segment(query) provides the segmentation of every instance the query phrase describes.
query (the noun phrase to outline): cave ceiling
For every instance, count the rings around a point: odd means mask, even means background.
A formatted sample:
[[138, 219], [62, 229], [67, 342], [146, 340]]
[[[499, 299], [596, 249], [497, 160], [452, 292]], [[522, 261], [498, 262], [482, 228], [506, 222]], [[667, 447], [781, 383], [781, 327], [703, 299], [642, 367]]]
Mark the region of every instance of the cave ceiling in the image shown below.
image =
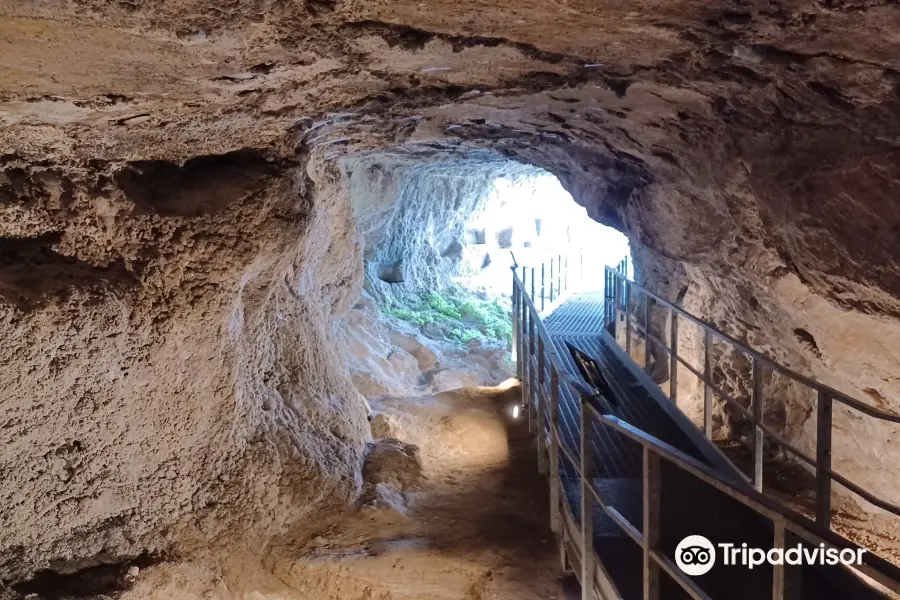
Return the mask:
[[[149, 2], [0, 2], [0, 169], [0, 198], [15, 196], [26, 183], [34, 194], [48, 193], [34, 170], [50, 170], [67, 177], [121, 180], [120, 172], [146, 160], [174, 163], [249, 149], [272, 160], [301, 160], [312, 152], [332, 162], [346, 154], [402, 145], [414, 151], [481, 147], [551, 169], [596, 218], [615, 226], [661, 255], [729, 272], [751, 269], [762, 278], [789, 271], [839, 305], [874, 313], [900, 314], [899, 204], [900, 8], [891, 0], [743, 1], [722, 2], [470, 1], [376, 2], [341, 0], [207, 2], [186, 0]], [[2, 222], [4, 236], [36, 236], [48, 232], [19, 223]], [[0, 204], [7, 215], [23, 216], [7, 202]]]

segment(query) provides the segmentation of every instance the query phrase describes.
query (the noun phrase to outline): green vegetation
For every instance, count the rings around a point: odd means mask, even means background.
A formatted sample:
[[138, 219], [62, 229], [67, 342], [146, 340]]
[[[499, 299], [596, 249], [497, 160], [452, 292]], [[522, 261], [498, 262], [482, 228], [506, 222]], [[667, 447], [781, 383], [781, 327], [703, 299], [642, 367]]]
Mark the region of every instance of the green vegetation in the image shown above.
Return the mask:
[[447, 291], [443, 293], [431, 292], [425, 297], [406, 304], [395, 303], [382, 307], [383, 312], [388, 315], [422, 327], [431, 324], [437, 324], [439, 329], [449, 339], [464, 343], [474, 340], [488, 339], [510, 342], [512, 337], [511, 314], [497, 300], [487, 301], [469, 297], [463, 297], [456, 291]]
[[461, 319], [462, 315], [458, 307], [459, 305], [454, 297], [446, 299], [436, 292], [431, 292], [424, 300], [424, 304], [431, 310], [449, 319]]

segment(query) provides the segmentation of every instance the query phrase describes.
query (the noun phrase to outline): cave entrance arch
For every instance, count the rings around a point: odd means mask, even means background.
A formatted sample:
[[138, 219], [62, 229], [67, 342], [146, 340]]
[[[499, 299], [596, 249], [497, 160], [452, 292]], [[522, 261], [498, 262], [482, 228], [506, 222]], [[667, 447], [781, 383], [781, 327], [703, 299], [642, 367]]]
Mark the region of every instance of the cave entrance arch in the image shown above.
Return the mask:
[[[484, 337], [502, 342], [511, 336], [510, 302], [511, 282], [510, 268], [515, 260], [520, 265], [534, 266], [565, 256], [570, 266], [569, 291], [601, 288], [605, 265], [615, 265], [629, 255], [628, 239], [622, 234], [593, 220], [550, 172], [486, 151], [392, 151], [373, 152], [343, 159], [342, 168], [349, 181], [351, 204], [364, 241], [365, 288], [386, 313], [421, 327], [427, 335], [444, 335], [463, 342]], [[467, 311], [481, 316], [473, 320], [466, 316]], [[497, 325], [497, 318], [503, 318], [505, 325]]]
[[556, 176], [539, 168], [529, 167], [522, 171], [497, 176], [490, 182], [483, 204], [467, 224], [468, 232], [467, 239], [478, 241], [486, 258], [477, 269], [463, 269], [455, 279], [458, 284], [470, 289], [493, 296], [505, 296], [509, 289], [509, 269], [513, 263], [513, 254], [518, 265], [540, 269], [541, 264], [548, 265], [546, 275], [549, 279], [549, 264], [555, 260], [568, 263], [569, 291], [582, 291], [594, 289], [603, 284], [603, 266], [616, 266], [625, 258], [631, 264], [628, 238], [620, 232], [593, 220], [584, 208], [575, 201]]

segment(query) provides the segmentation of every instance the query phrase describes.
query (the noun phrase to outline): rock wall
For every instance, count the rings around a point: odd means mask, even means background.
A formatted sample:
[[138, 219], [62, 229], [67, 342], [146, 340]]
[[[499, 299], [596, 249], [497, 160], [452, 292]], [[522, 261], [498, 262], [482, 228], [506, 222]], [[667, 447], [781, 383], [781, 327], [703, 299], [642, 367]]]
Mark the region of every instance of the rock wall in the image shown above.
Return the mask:
[[337, 339], [343, 361], [358, 392], [368, 399], [427, 395], [472, 386], [494, 386], [514, 376], [514, 369], [506, 360], [508, 353], [506, 344], [495, 341], [473, 340], [464, 344], [458, 342], [425, 335], [419, 326], [384, 315], [371, 297], [363, 295], [353, 309], [340, 320], [336, 328]]
[[[892, 371], [896, 353], [890, 340], [897, 339], [897, 322], [887, 316], [846, 310], [827, 300], [789, 271], [771, 266], [775, 275], [761, 276], [750, 269], [740, 278], [726, 277], [699, 264], [667, 258], [640, 245], [634, 255], [639, 283], [670, 300], [779, 363], [882, 410], [896, 413], [893, 389], [896, 379]], [[900, 496], [900, 489], [894, 477], [885, 473], [882, 465], [894, 455], [890, 440], [897, 430], [893, 424], [835, 403], [833, 465], [836, 471], [882, 498], [895, 502]], [[764, 420], [769, 427], [812, 457], [816, 455], [816, 391], [765, 366], [763, 370]], [[712, 365], [716, 385], [749, 410], [752, 394], [752, 359], [735, 346], [713, 338]], [[716, 397], [713, 413], [714, 435], [719, 439], [737, 439], [749, 444], [752, 432], [746, 417]], [[703, 387], [694, 375], [681, 366], [678, 375], [678, 404], [699, 427], [702, 423]], [[702, 372], [704, 356], [704, 338], [700, 327], [679, 319], [679, 354]], [[670, 392], [668, 356], [653, 346], [650, 372], [666, 393]], [[651, 308], [651, 329], [661, 338], [669, 340], [671, 319], [666, 310]], [[880, 511], [837, 483], [832, 488], [844, 500], [849, 498], [867, 511]], [[644, 364], [644, 345], [636, 342], [632, 354], [638, 364]], [[644, 296], [637, 294], [632, 298], [640, 315], [643, 308]], [[790, 455], [772, 444], [768, 450], [790, 459]]]
[[484, 152], [460, 153], [436, 153], [429, 157], [421, 154], [390, 154], [374, 152], [344, 160], [342, 166], [350, 182], [351, 204], [365, 240], [366, 290], [380, 300], [399, 299], [449, 287], [454, 276], [480, 270], [489, 259], [477, 246], [485, 248], [486, 239], [474, 240], [467, 226], [485, 211], [494, 190], [493, 181], [499, 177], [523, 178], [538, 173], [537, 169], [507, 160], [496, 154]]
[[366, 434], [365, 412], [337, 356], [329, 323], [360, 292], [360, 247], [344, 196], [314, 192], [329, 189], [328, 173], [276, 157], [249, 151], [197, 158], [181, 164], [156, 161], [87, 165], [5, 156], [0, 167], [0, 187], [7, 199], [1, 204], [0, 315], [0, 401], [5, 449], [0, 457], [0, 579], [18, 579], [41, 567], [68, 570], [152, 552], [183, 553], [217, 540], [254, 545], [292, 523], [342, 510], [358, 491], [360, 460]]

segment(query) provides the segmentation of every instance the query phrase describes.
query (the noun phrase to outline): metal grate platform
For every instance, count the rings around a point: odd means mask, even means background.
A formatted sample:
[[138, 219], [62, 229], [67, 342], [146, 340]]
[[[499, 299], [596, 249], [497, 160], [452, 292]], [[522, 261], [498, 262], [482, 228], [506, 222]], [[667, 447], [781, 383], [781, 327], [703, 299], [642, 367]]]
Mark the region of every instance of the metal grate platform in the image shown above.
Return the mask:
[[[711, 443], [687, 429], [693, 425], [673, 417], [674, 406], [666, 406], [655, 385], [616, 347], [615, 342], [604, 330], [604, 296], [601, 292], [573, 296], [558, 306], [543, 321], [560, 362], [559, 367], [575, 379], [581, 376], [566, 346], [567, 341], [594, 358], [615, 389], [619, 406], [607, 405], [604, 410], [713, 468], [722, 467], [713, 457], [717, 454]], [[753, 510], [675, 467], [663, 467], [660, 550], [673, 558], [676, 544], [689, 534], [702, 534], [714, 542], [745, 542], [754, 547], [772, 547], [772, 527]], [[591, 476], [605, 505], [615, 507], [638, 531], [642, 531], [642, 446], [622, 434], [592, 419], [591, 424]], [[643, 570], [641, 548], [618, 527], [598, 506], [592, 511], [594, 527], [593, 542], [595, 552], [624, 600], [641, 599]], [[751, 570], [741, 567], [718, 566], [702, 578], [703, 589], [712, 599], [732, 600], [772, 598], [772, 568], [768, 565]], [[825, 600], [847, 598], [874, 599], [883, 597], [846, 573], [826, 567], [802, 567], [800, 599]], [[559, 398], [559, 440], [578, 455], [580, 444], [580, 401], [569, 385], [562, 385]], [[559, 474], [571, 514], [580, 520], [581, 496], [578, 472], [562, 457]], [[661, 582], [661, 598], [676, 600], [690, 596], [667, 575]]]
[[560, 334], [596, 334], [604, 329], [604, 292], [592, 292], [573, 296], [567, 300], [543, 320], [548, 330]]

